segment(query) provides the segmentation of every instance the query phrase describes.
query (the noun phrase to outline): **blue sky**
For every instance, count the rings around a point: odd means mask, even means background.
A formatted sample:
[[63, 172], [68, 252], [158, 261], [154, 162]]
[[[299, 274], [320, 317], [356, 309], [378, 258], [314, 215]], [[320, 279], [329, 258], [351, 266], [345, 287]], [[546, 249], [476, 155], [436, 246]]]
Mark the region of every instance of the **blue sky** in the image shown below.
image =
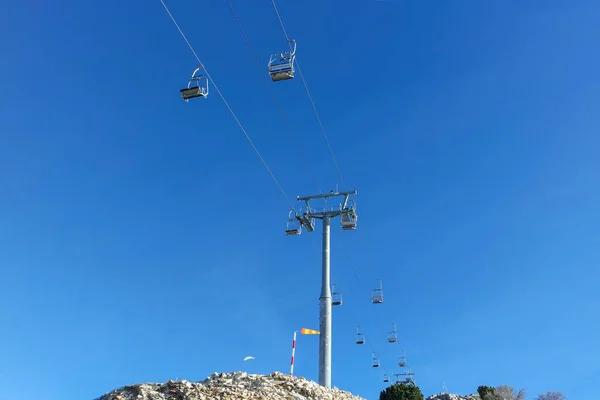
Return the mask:
[[[358, 189], [359, 230], [345, 233], [335, 221], [332, 228], [332, 280], [344, 294], [344, 306], [334, 309], [332, 382], [335, 386], [374, 400], [385, 385], [370, 363], [373, 348], [390, 374], [402, 347], [424, 395], [441, 392], [443, 381], [452, 393], [473, 393], [479, 385], [511, 384], [534, 395], [547, 390], [561, 390], [571, 399], [591, 398], [597, 391], [598, 363], [600, 229], [599, 76], [600, 3], [592, 1], [464, 2], [353, 1], [335, 2], [281, 0], [277, 3], [289, 35], [298, 41], [297, 56], [348, 187]], [[320, 230], [292, 238], [283, 235], [289, 206], [213, 88], [208, 98], [183, 103], [179, 93], [197, 63], [159, 1], [27, 2], [5, 3], [0, 18], [3, 94], [0, 98], [0, 378], [5, 396], [26, 399], [93, 398], [125, 384], [173, 379], [201, 380], [212, 373], [244, 369], [252, 373], [288, 372], [292, 332], [303, 327], [317, 329], [320, 276]], [[341, 183], [300, 79], [272, 84], [319, 184], [315, 187], [225, 2], [180, 1], [166, 2], [211, 75], [290, 198], [330, 190]], [[271, 52], [285, 50], [286, 44], [271, 3], [231, 1], [264, 68]], [[295, 374], [317, 381], [318, 337], [298, 337]], [[368, 299], [378, 276], [383, 280], [385, 305], [373, 306]], [[399, 344], [387, 344], [385, 337], [393, 321], [399, 328]], [[369, 346], [354, 345], [356, 324], [364, 329]]]

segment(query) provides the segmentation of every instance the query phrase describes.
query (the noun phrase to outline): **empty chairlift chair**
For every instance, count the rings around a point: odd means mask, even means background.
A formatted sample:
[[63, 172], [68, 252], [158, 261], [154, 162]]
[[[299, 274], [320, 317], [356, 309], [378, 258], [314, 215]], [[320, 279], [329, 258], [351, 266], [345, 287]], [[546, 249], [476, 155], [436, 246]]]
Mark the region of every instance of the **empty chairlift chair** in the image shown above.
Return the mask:
[[357, 221], [358, 217], [355, 210], [355, 203], [353, 199], [349, 200], [350, 206], [342, 210], [342, 212], [340, 216], [341, 224], [343, 230], [356, 230]]
[[297, 235], [301, 234], [301, 226], [300, 222], [296, 216], [295, 210], [291, 210], [289, 214], [288, 219], [286, 230], [286, 235]]
[[282, 80], [293, 79], [295, 70], [294, 67], [296, 44], [295, 40], [289, 40], [288, 43], [293, 43], [293, 50], [286, 52], [273, 53], [270, 57], [268, 65], [268, 71], [273, 81], [278, 81]]
[[307, 213], [304, 213], [304, 214], [298, 217], [302, 226], [306, 229], [307, 232], [313, 232], [315, 228], [315, 225], [314, 218], [310, 218]]
[[388, 374], [386, 374], [388, 373], [384, 371], [383, 378], [383, 382], [390, 382], [390, 379]]
[[374, 352], [372, 355], [372, 367], [374, 368], [378, 368], [380, 365], [379, 360], [376, 356]]
[[364, 334], [360, 333], [359, 326], [358, 324], [357, 329], [356, 340], [356, 344], [364, 344], [365, 342], [365, 338]]
[[180, 92], [183, 99], [187, 102], [193, 98], [202, 97], [206, 98], [208, 95], [208, 82], [207, 78], [202, 75], [201, 71], [204, 67], [200, 66], [193, 72], [189, 82], [187, 88], [181, 89]]
[[393, 329], [392, 331], [388, 333], [388, 342], [393, 343], [395, 343], [397, 340], [397, 333], [395, 323], [392, 323], [393, 327]]
[[382, 304], [383, 302], [383, 296], [382, 283], [381, 279], [377, 278], [378, 282], [380, 283], [379, 288], [373, 290], [372, 293], [372, 300], [373, 304]]
[[406, 358], [404, 350], [402, 350], [403, 356], [398, 358], [398, 365], [401, 367], [405, 367], [407, 365], [406, 362]]
[[336, 285], [334, 283], [332, 290], [332, 306], [338, 306], [342, 305], [342, 297], [341, 293], [335, 291], [335, 287]]

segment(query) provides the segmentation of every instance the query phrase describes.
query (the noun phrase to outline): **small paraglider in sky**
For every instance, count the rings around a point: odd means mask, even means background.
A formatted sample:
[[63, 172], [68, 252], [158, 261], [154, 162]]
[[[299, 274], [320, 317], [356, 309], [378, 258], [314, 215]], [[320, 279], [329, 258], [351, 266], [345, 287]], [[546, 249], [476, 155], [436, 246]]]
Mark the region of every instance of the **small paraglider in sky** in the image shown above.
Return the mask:
[[244, 358], [244, 361], [250, 360], [254, 360], [256, 358], [252, 356], [248, 356]]

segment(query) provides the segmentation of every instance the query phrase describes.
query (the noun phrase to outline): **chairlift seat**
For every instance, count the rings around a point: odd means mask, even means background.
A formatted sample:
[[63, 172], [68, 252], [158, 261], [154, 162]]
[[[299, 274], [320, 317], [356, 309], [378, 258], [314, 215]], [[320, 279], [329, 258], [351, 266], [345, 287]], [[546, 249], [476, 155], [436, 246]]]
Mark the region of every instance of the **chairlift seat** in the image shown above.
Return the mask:
[[342, 229], [345, 230], [356, 230], [356, 222], [352, 221], [354, 222], [342, 222]]
[[395, 335], [392, 335], [388, 336], [388, 342], [393, 343], [397, 341], [397, 337], [396, 339]]
[[278, 72], [269, 74], [271, 75], [272, 81], [278, 81], [292, 79], [294, 78], [294, 73], [290, 71], [285, 71], [281, 72]]
[[183, 99], [187, 101], [187, 100], [198, 97], [206, 97], [206, 94], [205, 89], [199, 86], [192, 86], [192, 87], [181, 89], [180, 91]]
[[298, 228], [294, 229], [289, 229], [285, 231], [286, 235], [297, 235], [301, 234], [301, 230]]
[[399, 361], [398, 363], [400, 367], [404, 367], [406, 366], [406, 362], [404, 361]]

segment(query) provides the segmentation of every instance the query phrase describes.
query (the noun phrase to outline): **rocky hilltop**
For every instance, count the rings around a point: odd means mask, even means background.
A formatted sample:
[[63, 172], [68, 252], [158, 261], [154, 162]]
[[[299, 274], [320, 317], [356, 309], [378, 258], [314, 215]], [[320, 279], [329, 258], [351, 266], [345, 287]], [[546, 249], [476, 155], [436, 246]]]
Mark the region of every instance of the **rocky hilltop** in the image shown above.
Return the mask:
[[473, 394], [466, 396], [462, 396], [454, 394], [444, 393], [440, 394], [438, 394], [432, 395], [426, 398], [426, 400], [480, 400], [480, 398], [478, 394]]
[[202, 382], [175, 381], [171, 380], [165, 383], [149, 383], [126, 386], [103, 395], [95, 400], [364, 400], [366, 399], [335, 388], [329, 389], [300, 377], [294, 377], [278, 372], [267, 375], [246, 374], [245, 372], [237, 372], [233, 373], [215, 373]]

